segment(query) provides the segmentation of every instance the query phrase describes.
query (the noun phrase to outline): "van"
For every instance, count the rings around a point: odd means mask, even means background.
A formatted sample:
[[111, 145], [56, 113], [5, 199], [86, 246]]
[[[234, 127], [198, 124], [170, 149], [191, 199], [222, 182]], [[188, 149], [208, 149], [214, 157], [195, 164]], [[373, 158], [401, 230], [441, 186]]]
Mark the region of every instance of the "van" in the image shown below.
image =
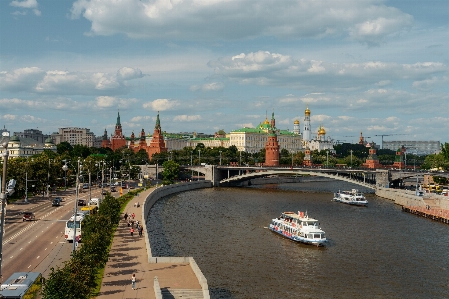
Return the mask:
[[94, 205], [98, 207], [99, 207], [99, 206], [101, 203], [101, 199], [99, 198], [91, 198], [90, 202], [89, 200], [89, 205]]

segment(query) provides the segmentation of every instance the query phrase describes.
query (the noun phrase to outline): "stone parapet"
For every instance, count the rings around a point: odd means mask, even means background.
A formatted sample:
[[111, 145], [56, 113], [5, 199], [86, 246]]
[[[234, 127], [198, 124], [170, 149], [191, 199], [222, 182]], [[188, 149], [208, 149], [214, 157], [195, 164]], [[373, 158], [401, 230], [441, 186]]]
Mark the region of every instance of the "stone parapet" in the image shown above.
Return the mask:
[[[169, 185], [156, 188], [147, 196], [142, 206], [142, 211], [144, 219], [143, 224], [144, 231], [148, 232], [146, 225], [150, 210], [155, 203], [160, 199], [166, 196], [180, 192], [192, 190], [212, 187], [211, 181], [196, 181], [192, 182], [189, 182]], [[195, 274], [202, 289], [203, 294], [203, 298], [208, 299], [210, 298], [208, 287], [207, 280], [196, 263], [193, 257], [153, 257], [151, 250], [151, 245], [148, 237], [145, 239], [149, 263], [188, 263]]]

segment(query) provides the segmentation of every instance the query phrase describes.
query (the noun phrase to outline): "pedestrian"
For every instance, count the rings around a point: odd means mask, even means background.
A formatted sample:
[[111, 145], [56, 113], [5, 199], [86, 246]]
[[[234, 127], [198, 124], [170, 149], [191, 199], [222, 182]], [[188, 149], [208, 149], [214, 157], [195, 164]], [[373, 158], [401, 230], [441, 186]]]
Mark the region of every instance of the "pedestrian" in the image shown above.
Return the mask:
[[136, 278], [134, 273], [132, 276], [131, 283], [132, 281], [132, 289], [135, 290], [136, 288]]
[[124, 216], [125, 222], [127, 220], [128, 216], [128, 214], [126, 212]]
[[132, 220], [133, 219], [135, 218], [135, 214], [133, 212], [131, 216], [132, 216]]
[[134, 232], [134, 228], [132, 227], [131, 226], [130, 233], [131, 237], [132, 237]]
[[142, 236], [143, 227], [140, 225], [138, 227], [138, 232], [139, 236]]

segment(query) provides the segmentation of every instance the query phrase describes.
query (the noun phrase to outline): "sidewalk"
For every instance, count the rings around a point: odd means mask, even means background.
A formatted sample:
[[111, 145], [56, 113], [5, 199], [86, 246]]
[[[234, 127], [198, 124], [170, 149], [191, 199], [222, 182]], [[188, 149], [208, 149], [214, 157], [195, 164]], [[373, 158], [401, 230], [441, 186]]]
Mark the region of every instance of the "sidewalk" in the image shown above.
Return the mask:
[[[154, 282], [154, 277], [157, 276], [161, 289], [202, 289], [193, 271], [188, 263], [164, 263], [148, 264], [148, 256], [145, 244], [146, 232], [143, 233], [143, 237], [139, 237], [136, 229], [133, 237], [130, 236], [129, 228], [124, 220], [122, 216], [119, 226], [116, 230], [108, 260], [106, 264], [99, 296], [95, 297], [98, 299], [113, 298], [155, 298], [153, 286]], [[129, 214], [136, 213], [135, 221], [143, 222], [142, 208], [133, 207], [138, 201], [141, 205], [150, 192], [154, 189], [150, 188], [142, 192], [131, 200], [126, 207], [124, 211]], [[131, 277], [134, 272], [136, 275], [136, 285], [137, 289], [133, 290], [131, 286]]]

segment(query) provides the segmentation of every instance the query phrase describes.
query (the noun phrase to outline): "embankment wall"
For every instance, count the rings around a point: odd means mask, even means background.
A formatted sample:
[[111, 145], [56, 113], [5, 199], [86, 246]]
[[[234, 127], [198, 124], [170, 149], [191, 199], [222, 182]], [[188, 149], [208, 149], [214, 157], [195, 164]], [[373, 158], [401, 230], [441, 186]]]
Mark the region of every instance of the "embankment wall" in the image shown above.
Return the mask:
[[[146, 225], [150, 210], [158, 200], [166, 196], [177, 193], [197, 189], [208, 188], [212, 188], [212, 182], [208, 181], [197, 181], [193, 182], [189, 182], [169, 185], [156, 188], [147, 196], [142, 206], [142, 211], [144, 220], [143, 223], [143, 228], [146, 233], [148, 231]], [[148, 235], [145, 239], [149, 263], [189, 263], [199, 282], [202, 288], [203, 294], [203, 298], [210, 298], [209, 295], [207, 280], [201, 271], [193, 257], [155, 257], [152, 255], [151, 246]]]

